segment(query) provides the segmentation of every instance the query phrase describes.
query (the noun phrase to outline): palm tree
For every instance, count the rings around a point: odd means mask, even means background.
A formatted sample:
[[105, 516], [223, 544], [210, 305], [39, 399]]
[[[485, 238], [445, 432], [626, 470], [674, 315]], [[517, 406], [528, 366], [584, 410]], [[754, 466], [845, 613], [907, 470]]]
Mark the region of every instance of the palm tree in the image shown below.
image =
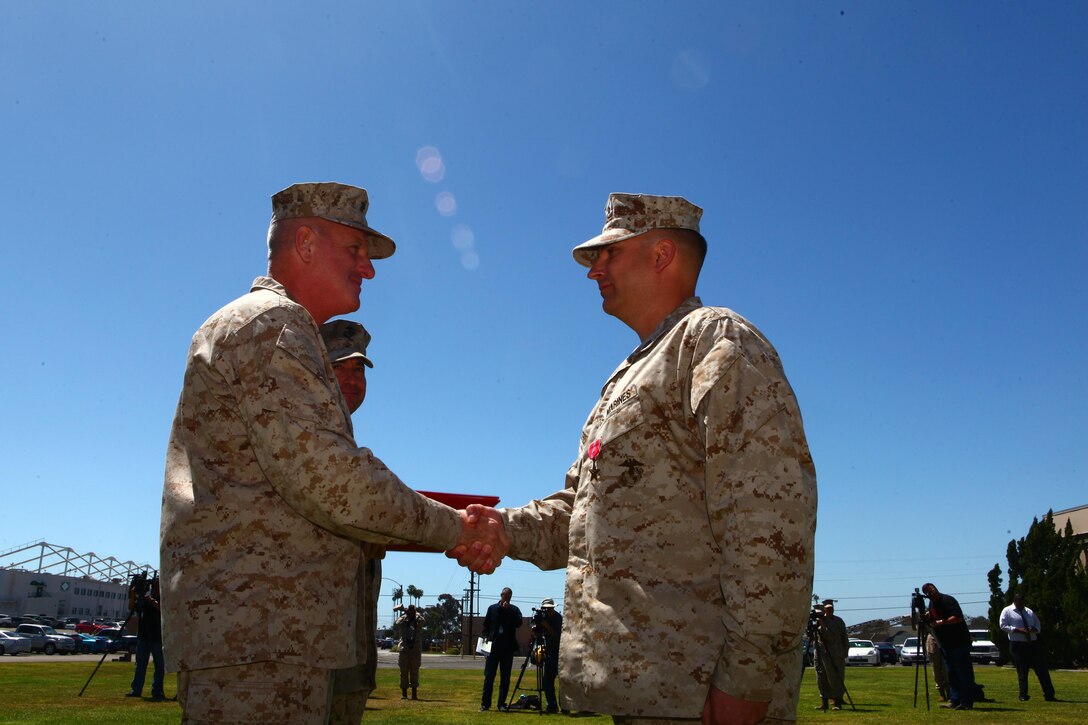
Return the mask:
[[392, 593], [392, 599], [394, 606], [394, 611], [396, 611], [398, 604], [403, 603], [404, 591], [401, 586], [397, 586]]
[[423, 595], [424, 592], [420, 589], [411, 584], [409, 584], [407, 588], [407, 593], [411, 602], [413, 598], [418, 607], [420, 599]]

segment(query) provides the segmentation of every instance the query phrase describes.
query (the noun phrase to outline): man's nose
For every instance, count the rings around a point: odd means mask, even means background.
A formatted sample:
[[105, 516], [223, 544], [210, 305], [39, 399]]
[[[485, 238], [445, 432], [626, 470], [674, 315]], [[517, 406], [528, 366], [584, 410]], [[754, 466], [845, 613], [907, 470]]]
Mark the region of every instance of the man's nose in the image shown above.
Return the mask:
[[356, 262], [356, 266], [361, 275], [366, 279], [373, 279], [375, 276], [375, 271], [371, 260], [366, 252], [360, 250]]

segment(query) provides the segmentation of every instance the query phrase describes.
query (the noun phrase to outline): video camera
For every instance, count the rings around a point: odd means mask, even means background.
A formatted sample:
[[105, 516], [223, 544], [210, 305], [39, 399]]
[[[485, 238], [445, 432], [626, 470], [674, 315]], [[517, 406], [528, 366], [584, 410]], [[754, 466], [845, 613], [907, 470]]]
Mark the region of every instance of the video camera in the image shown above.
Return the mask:
[[911, 596], [911, 616], [912, 628], [917, 630], [920, 623], [924, 623], [926, 620], [927, 607], [924, 598], [917, 586]]
[[157, 573], [149, 579], [147, 571], [142, 571], [133, 575], [130, 583], [129, 592], [129, 606], [130, 610], [135, 610], [137, 614], [142, 614], [144, 602], [153, 589], [158, 579]]

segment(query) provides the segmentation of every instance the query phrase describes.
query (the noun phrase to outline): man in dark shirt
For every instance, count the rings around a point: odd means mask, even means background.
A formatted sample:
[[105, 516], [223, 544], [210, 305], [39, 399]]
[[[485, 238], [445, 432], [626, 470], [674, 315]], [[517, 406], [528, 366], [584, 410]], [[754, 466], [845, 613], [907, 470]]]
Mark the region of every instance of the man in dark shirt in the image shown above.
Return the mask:
[[947, 666], [951, 701], [947, 706], [959, 710], [973, 709], [975, 682], [970, 654], [972, 641], [962, 610], [956, 598], [940, 593], [935, 584], [927, 583], [922, 587], [922, 593], [931, 601], [926, 617], [938, 641]]
[[490, 641], [491, 649], [485, 662], [484, 679], [480, 710], [485, 711], [490, 708], [496, 671], [500, 670], [500, 680], [498, 696], [498, 709], [505, 712], [508, 708], [506, 701], [509, 688], [513, 658], [518, 649], [517, 632], [523, 621], [520, 609], [511, 603], [512, 591], [509, 587], [502, 589], [499, 602], [490, 606], [487, 611], [483, 625], [484, 639]]
[[143, 589], [134, 584], [130, 589], [130, 609], [137, 614], [138, 620], [136, 659], [134, 678], [126, 697], [141, 697], [149, 659], [153, 659], [154, 669], [151, 696], [152, 700], [165, 700], [164, 687], [164, 661], [159, 598], [160, 594], [157, 575], [148, 584], [144, 582]]
[[558, 674], [559, 662], [559, 649], [563, 619], [561, 615], [555, 608], [554, 598], [546, 598], [541, 603], [539, 615], [533, 618], [534, 632], [538, 641], [543, 640], [544, 648], [544, 655], [542, 665], [543, 690], [547, 704], [547, 712], [555, 714], [559, 711], [555, 688], [555, 682]]

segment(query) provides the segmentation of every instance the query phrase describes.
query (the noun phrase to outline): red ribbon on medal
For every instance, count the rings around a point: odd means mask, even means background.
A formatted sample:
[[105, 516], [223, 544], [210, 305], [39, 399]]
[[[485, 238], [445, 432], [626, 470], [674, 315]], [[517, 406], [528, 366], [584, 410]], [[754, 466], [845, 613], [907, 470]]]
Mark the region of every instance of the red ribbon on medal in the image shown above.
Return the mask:
[[596, 438], [590, 445], [587, 452], [587, 456], [591, 462], [590, 470], [591, 480], [597, 480], [599, 477], [599, 472], [596, 461], [601, 449], [601, 440]]

